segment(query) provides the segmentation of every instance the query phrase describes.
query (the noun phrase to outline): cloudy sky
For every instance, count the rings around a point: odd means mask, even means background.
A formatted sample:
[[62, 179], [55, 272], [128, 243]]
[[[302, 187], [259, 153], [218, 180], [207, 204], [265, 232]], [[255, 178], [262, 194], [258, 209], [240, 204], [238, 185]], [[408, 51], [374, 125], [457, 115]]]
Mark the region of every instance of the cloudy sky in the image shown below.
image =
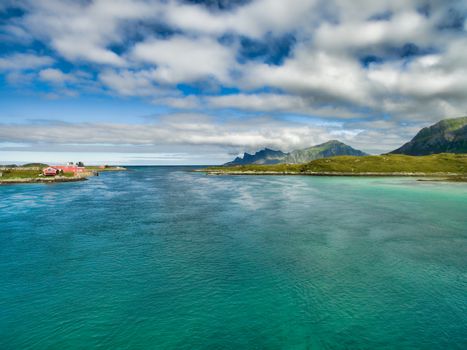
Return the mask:
[[4, 163], [33, 161], [62, 162], [66, 160], [128, 164], [214, 164], [226, 161], [242, 152], [268, 147], [287, 151], [337, 139], [370, 153], [390, 151], [410, 139], [418, 129], [444, 118], [467, 115], [467, 2], [463, 0], [199, 0], [29, 0], [1, 0], [0, 8], [0, 161]]

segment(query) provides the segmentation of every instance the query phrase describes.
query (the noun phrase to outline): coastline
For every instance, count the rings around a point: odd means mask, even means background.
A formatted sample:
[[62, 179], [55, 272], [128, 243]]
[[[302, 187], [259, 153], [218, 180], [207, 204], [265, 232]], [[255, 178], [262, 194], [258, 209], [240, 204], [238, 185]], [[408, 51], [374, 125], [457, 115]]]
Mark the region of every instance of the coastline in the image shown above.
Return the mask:
[[307, 163], [297, 164], [280, 163], [276, 164], [251, 164], [236, 166], [213, 166], [196, 170], [211, 175], [272, 175], [335, 176], [366, 177], [414, 177], [444, 179], [461, 182], [465, 182], [467, 175], [467, 156], [463, 154], [435, 154], [426, 156], [387, 155], [373, 156], [337, 156], [313, 160]]
[[301, 172], [281, 171], [257, 171], [249, 170], [241, 171], [228, 170], [224, 171], [220, 170], [200, 169], [195, 169], [194, 172], [206, 173], [208, 175], [293, 175], [322, 176], [353, 176], [357, 177], [362, 176], [369, 176], [408, 177], [415, 177], [419, 176], [426, 177], [461, 177], [465, 174], [457, 173], [451, 173], [439, 172], [435, 173], [417, 172], [323, 172], [305, 171]]
[[234, 171], [230, 170], [226, 171], [203, 169], [197, 169], [192, 171], [194, 172], [205, 173], [206, 175], [213, 176], [302, 176], [333, 177], [410, 177], [422, 177], [416, 181], [424, 181], [429, 182], [433, 181], [440, 182], [467, 182], [467, 177], [465, 174], [457, 173], [446, 173], [440, 172], [436, 173], [414, 172], [361, 172], [357, 173], [353, 172], [304, 172], [256, 171]]
[[47, 177], [41, 178], [18, 178], [4, 179], [0, 179], [0, 185], [14, 184], [18, 184], [41, 183], [54, 183], [73, 182], [84, 181], [88, 180], [88, 178], [79, 176], [80, 177], [61, 177], [45, 178]]
[[[77, 174], [73, 176], [53, 176], [47, 177], [43, 176], [25, 177], [2, 177], [0, 171], [0, 185], [17, 184], [25, 184], [40, 183], [47, 184], [58, 183], [73, 182], [84, 181], [88, 180], [88, 177], [94, 176], [98, 176], [100, 172], [107, 172], [126, 171], [127, 169], [123, 167], [114, 167], [100, 168], [96, 166], [91, 166], [86, 169], [87, 171]], [[11, 168], [15, 171], [21, 171], [42, 170], [37, 167], [33, 167], [23, 168], [19, 167], [17, 168]]]

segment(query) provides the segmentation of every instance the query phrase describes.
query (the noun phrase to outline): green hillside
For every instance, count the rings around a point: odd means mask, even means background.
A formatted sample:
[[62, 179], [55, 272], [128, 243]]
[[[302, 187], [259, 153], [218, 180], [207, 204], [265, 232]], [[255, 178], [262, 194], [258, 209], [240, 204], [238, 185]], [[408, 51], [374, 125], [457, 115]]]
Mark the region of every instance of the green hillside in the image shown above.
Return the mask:
[[425, 156], [392, 155], [366, 156], [340, 156], [329, 158], [315, 160], [305, 164], [287, 164], [265, 165], [248, 165], [228, 167], [211, 167], [203, 170], [209, 173], [219, 174], [252, 173], [298, 173], [308, 174], [318, 173], [353, 174], [358, 175], [367, 173], [384, 175], [385, 174], [399, 173], [404, 174], [416, 173], [431, 174], [467, 174], [467, 154], [440, 154]]
[[316, 159], [326, 158], [336, 156], [341, 156], [345, 155], [354, 156], [363, 156], [367, 154], [348, 145], [336, 140], [332, 140], [325, 143], [304, 149], [294, 151], [287, 155], [283, 161], [283, 163], [298, 164], [306, 163]]
[[441, 121], [429, 127], [424, 128], [418, 132], [416, 136], [412, 140], [401, 147], [389, 153], [392, 154], [423, 155], [441, 153], [467, 153], [467, 117], [460, 117], [462, 118], [446, 119]]
[[49, 166], [48, 164], [42, 163], [28, 163], [23, 165], [20, 167], [27, 168], [35, 168], [33, 167], [41, 168], [45, 168]]

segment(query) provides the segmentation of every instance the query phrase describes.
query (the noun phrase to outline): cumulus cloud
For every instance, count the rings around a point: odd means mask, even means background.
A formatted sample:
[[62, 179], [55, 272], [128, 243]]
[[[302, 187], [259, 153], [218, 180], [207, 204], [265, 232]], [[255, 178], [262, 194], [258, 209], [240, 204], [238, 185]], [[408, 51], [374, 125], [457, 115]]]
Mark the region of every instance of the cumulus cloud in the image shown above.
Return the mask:
[[282, 66], [275, 66], [264, 64], [250, 64], [242, 79], [243, 86], [250, 88], [257, 88], [263, 85], [273, 86], [298, 95], [304, 96], [318, 104], [327, 103], [353, 103], [364, 105], [370, 102], [367, 94], [370, 89], [364, 71], [358, 63], [348, 57], [334, 56], [322, 51], [315, 51], [304, 45], [295, 50], [294, 57], [285, 61]]
[[75, 81], [75, 77], [69, 74], [63, 73], [61, 70], [52, 68], [49, 68], [42, 70], [39, 72], [39, 76], [42, 80], [58, 84], [62, 84], [66, 82], [70, 82]]
[[0, 70], [6, 71], [25, 70], [35, 69], [52, 64], [54, 61], [52, 57], [26, 53], [17, 53], [9, 55], [0, 57]]
[[142, 1], [117, 0], [111, 2], [104, 0], [90, 1], [69, 1], [46, 0], [38, 2], [28, 2], [27, 6], [28, 11], [21, 24], [35, 37], [50, 43], [51, 47], [64, 57], [72, 61], [83, 60], [101, 64], [107, 64], [120, 66], [125, 64], [125, 60], [108, 47], [112, 44], [121, 43], [124, 38], [121, 25], [130, 20], [139, 20], [151, 15], [155, 10], [149, 3]]
[[202, 79], [214, 78], [220, 81], [229, 81], [229, 70], [235, 67], [235, 61], [234, 52], [232, 49], [222, 45], [218, 41], [208, 38], [189, 38], [181, 36], [176, 36], [169, 39], [162, 40], [150, 39], [136, 45], [133, 50], [133, 57], [137, 60], [154, 64], [156, 68], [153, 75], [154, 79], [161, 83], [174, 84], [184, 82], [191, 82]]
[[313, 107], [313, 101], [309, 99], [299, 96], [270, 93], [259, 93], [257, 94], [233, 94], [218, 96], [214, 96], [208, 97], [204, 100], [208, 106], [215, 108], [228, 108], [239, 109], [249, 111], [276, 113], [290, 112], [327, 118], [327, 117], [336, 118], [365, 118], [365, 114], [353, 112], [344, 108], [333, 106], [317, 106]]
[[167, 21], [172, 25], [186, 31], [193, 31], [199, 33], [221, 35], [227, 32], [231, 32], [252, 37], [259, 38], [268, 33], [284, 33], [292, 31], [302, 26], [305, 22], [310, 23], [317, 18], [317, 11], [312, 11], [317, 3], [319, 2], [315, 0], [290, 0], [286, 1], [266, 0], [255, 0], [228, 13], [214, 13], [205, 8], [191, 4], [184, 4], [174, 1], [169, 1], [167, 7], [164, 8], [164, 14]]
[[121, 95], [126, 96], [154, 96], [160, 91], [154, 84], [154, 69], [137, 71], [127, 70], [116, 70], [108, 69], [99, 74], [99, 79], [104, 85], [111, 90], [116, 92]]
[[423, 45], [431, 44], [432, 39], [432, 26], [429, 19], [412, 9], [410, 12], [404, 12], [396, 14], [388, 20], [380, 20], [350, 21], [336, 24], [332, 23], [325, 23], [316, 30], [315, 37], [315, 42], [316, 46], [322, 49], [345, 52], [351, 50], [371, 49], [372, 51], [381, 50], [381, 46], [393, 45], [394, 46], [403, 45], [406, 43], [415, 43]]

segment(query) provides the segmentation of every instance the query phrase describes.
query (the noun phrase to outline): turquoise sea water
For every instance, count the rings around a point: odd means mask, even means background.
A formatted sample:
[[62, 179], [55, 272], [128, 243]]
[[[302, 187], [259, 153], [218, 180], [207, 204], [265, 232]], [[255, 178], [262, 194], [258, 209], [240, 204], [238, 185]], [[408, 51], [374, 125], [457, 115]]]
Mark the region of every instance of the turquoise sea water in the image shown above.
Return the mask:
[[254, 176], [205, 176], [181, 167], [138, 167], [127, 172], [103, 174], [86, 182], [48, 185], [0, 185], [0, 349], [391, 349], [467, 349], [467, 184], [431, 183], [398, 178], [357, 178]]

